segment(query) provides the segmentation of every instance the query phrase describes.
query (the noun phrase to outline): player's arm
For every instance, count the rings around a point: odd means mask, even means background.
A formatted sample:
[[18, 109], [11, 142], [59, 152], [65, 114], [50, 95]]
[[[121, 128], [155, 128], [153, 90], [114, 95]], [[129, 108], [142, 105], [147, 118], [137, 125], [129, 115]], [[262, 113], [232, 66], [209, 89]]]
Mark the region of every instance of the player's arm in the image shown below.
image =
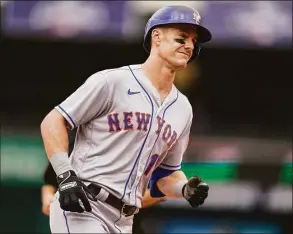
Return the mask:
[[84, 184], [77, 176], [68, 158], [68, 141], [67, 126], [69, 126], [73, 129], [92, 120], [95, 117], [104, 112], [109, 103], [108, 99], [108, 87], [105, 78], [102, 74], [97, 73], [93, 75], [81, 86], [72, 94], [45, 117], [41, 124], [41, 132], [46, 152], [49, 160], [57, 176], [59, 196], [59, 202], [62, 209], [67, 211], [78, 212], [91, 211], [91, 206], [88, 199], [95, 201], [96, 199]]
[[[50, 206], [53, 200], [58, 187], [57, 179], [56, 178], [56, 174], [51, 164], [49, 162], [44, 172], [44, 176], [43, 177], [44, 183], [41, 188], [41, 195], [42, 211], [44, 215], [49, 216], [50, 210]], [[70, 131], [68, 132], [69, 138], [69, 155], [70, 155], [73, 149], [76, 131]]]
[[72, 167], [68, 158], [68, 141], [67, 124], [65, 119], [61, 113], [54, 109], [44, 119], [41, 124], [41, 132], [46, 152], [49, 160], [57, 176], [57, 181], [60, 195], [59, 200], [61, 208], [68, 211], [77, 212], [91, 211], [91, 206], [88, 199], [95, 200], [93, 196], [84, 184], [80, 180], [77, 176]]
[[[45, 150], [47, 154], [49, 161], [54, 154], [53, 164], [57, 158], [57, 164], [59, 160], [59, 165], [57, 165], [57, 173], [60, 174], [72, 169], [69, 163], [67, 154], [66, 153], [68, 150], [68, 138], [67, 129], [68, 125], [62, 115], [58, 111], [54, 109], [45, 117], [41, 124], [41, 132], [44, 144]], [[45, 183], [41, 189], [41, 194], [42, 210], [43, 214], [48, 216], [50, 211], [50, 205], [52, 202], [56, 191], [58, 186], [56, 178], [56, 174], [50, 162], [45, 171], [44, 175], [44, 179]]]
[[187, 200], [193, 208], [197, 207], [203, 204], [208, 195], [209, 186], [203, 182], [201, 178], [197, 176], [191, 177], [188, 181], [185, 175], [180, 169], [175, 171], [161, 168], [157, 168], [154, 172], [151, 181], [151, 196], [155, 197], [159, 197], [166, 196], [175, 199], [183, 198]]
[[184, 186], [187, 182], [188, 181], [184, 173], [180, 170], [177, 170], [179, 171], [170, 172], [171, 174], [165, 177], [160, 178], [157, 182], [157, 184], [156, 184], [159, 190], [168, 197], [175, 199], [179, 198], [183, 198], [182, 190], [183, 184]]
[[185, 175], [181, 170], [182, 157], [186, 150], [188, 145], [189, 139], [190, 130], [192, 119], [192, 115], [191, 113], [189, 121], [184, 130], [175, 143], [169, 149], [168, 153], [164, 159], [161, 163], [153, 172], [150, 181], [150, 191], [152, 197], [161, 197], [166, 196], [172, 198], [185, 198], [189, 202], [192, 207], [197, 207], [203, 204], [208, 195], [209, 188], [207, 184], [203, 183], [202, 179], [197, 176], [192, 177], [188, 180]]
[[[56, 109], [53, 109], [43, 120], [41, 124], [41, 134], [43, 139], [45, 150], [49, 160], [51, 159], [52, 155], [59, 153], [65, 153], [60, 157], [64, 157], [64, 160], [68, 160], [67, 154], [68, 150], [68, 136], [67, 132], [68, 124], [66, 120], [64, 119], [63, 115], [59, 113]], [[73, 169], [68, 167], [67, 170]]]

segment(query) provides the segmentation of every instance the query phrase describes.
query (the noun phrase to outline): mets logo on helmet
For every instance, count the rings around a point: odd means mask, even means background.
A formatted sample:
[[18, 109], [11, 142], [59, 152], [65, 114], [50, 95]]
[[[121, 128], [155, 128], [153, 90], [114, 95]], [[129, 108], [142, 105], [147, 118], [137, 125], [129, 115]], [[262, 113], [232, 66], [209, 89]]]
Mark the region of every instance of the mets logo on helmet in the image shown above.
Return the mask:
[[194, 10], [193, 17], [193, 18], [196, 22], [198, 25], [200, 22], [201, 18], [199, 14], [196, 10]]

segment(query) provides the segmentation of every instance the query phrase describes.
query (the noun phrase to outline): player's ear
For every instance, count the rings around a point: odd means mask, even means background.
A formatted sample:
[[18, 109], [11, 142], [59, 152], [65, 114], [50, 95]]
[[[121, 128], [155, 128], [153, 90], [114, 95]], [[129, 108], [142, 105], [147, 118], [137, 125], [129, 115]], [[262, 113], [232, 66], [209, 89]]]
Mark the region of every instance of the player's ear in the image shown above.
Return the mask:
[[159, 28], [154, 28], [156, 29], [152, 30], [151, 39], [152, 37], [152, 43], [157, 46], [159, 46], [160, 43], [162, 39], [163, 33], [161, 29]]

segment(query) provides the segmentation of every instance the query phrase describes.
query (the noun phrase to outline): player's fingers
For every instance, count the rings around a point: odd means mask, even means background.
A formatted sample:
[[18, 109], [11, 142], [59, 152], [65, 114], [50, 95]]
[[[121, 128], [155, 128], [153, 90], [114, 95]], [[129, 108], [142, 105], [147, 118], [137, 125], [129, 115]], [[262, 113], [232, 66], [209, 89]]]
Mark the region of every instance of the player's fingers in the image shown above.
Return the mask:
[[50, 205], [43, 205], [42, 208], [42, 213], [47, 216], [49, 216], [50, 210]]
[[187, 182], [188, 186], [192, 188], [196, 188], [200, 183], [201, 185], [202, 179], [200, 177], [196, 176], [193, 177]]
[[193, 208], [196, 208], [200, 205], [198, 203], [192, 202], [190, 203]]
[[82, 201], [78, 203], [82, 203], [83, 207], [84, 210], [88, 212], [91, 212], [92, 209], [89, 201], [85, 194], [84, 194], [81, 196], [79, 201]]
[[208, 184], [207, 184], [203, 182], [202, 182], [198, 185], [198, 189], [202, 190], [206, 192], [210, 191], [209, 190], [209, 188]]
[[76, 202], [69, 203], [71, 204], [61, 205], [61, 207], [63, 210], [68, 211], [82, 213], [84, 212], [84, 210], [80, 205], [78, 201], [74, 201]]
[[85, 208], [82, 201], [80, 200], [82, 199], [78, 199], [78, 204], [79, 202], [80, 208], [81, 206], [84, 211], [85, 209]]

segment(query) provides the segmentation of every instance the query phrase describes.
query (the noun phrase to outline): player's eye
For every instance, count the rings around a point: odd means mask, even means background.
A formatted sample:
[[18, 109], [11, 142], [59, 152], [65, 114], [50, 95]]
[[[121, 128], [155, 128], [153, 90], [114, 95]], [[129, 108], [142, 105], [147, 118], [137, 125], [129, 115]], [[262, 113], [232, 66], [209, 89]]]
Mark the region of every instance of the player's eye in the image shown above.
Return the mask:
[[179, 38], [178, 38], [173, 39], [178, 43], [183, 44], [187, 43], [185, 41], [185, 39]]

